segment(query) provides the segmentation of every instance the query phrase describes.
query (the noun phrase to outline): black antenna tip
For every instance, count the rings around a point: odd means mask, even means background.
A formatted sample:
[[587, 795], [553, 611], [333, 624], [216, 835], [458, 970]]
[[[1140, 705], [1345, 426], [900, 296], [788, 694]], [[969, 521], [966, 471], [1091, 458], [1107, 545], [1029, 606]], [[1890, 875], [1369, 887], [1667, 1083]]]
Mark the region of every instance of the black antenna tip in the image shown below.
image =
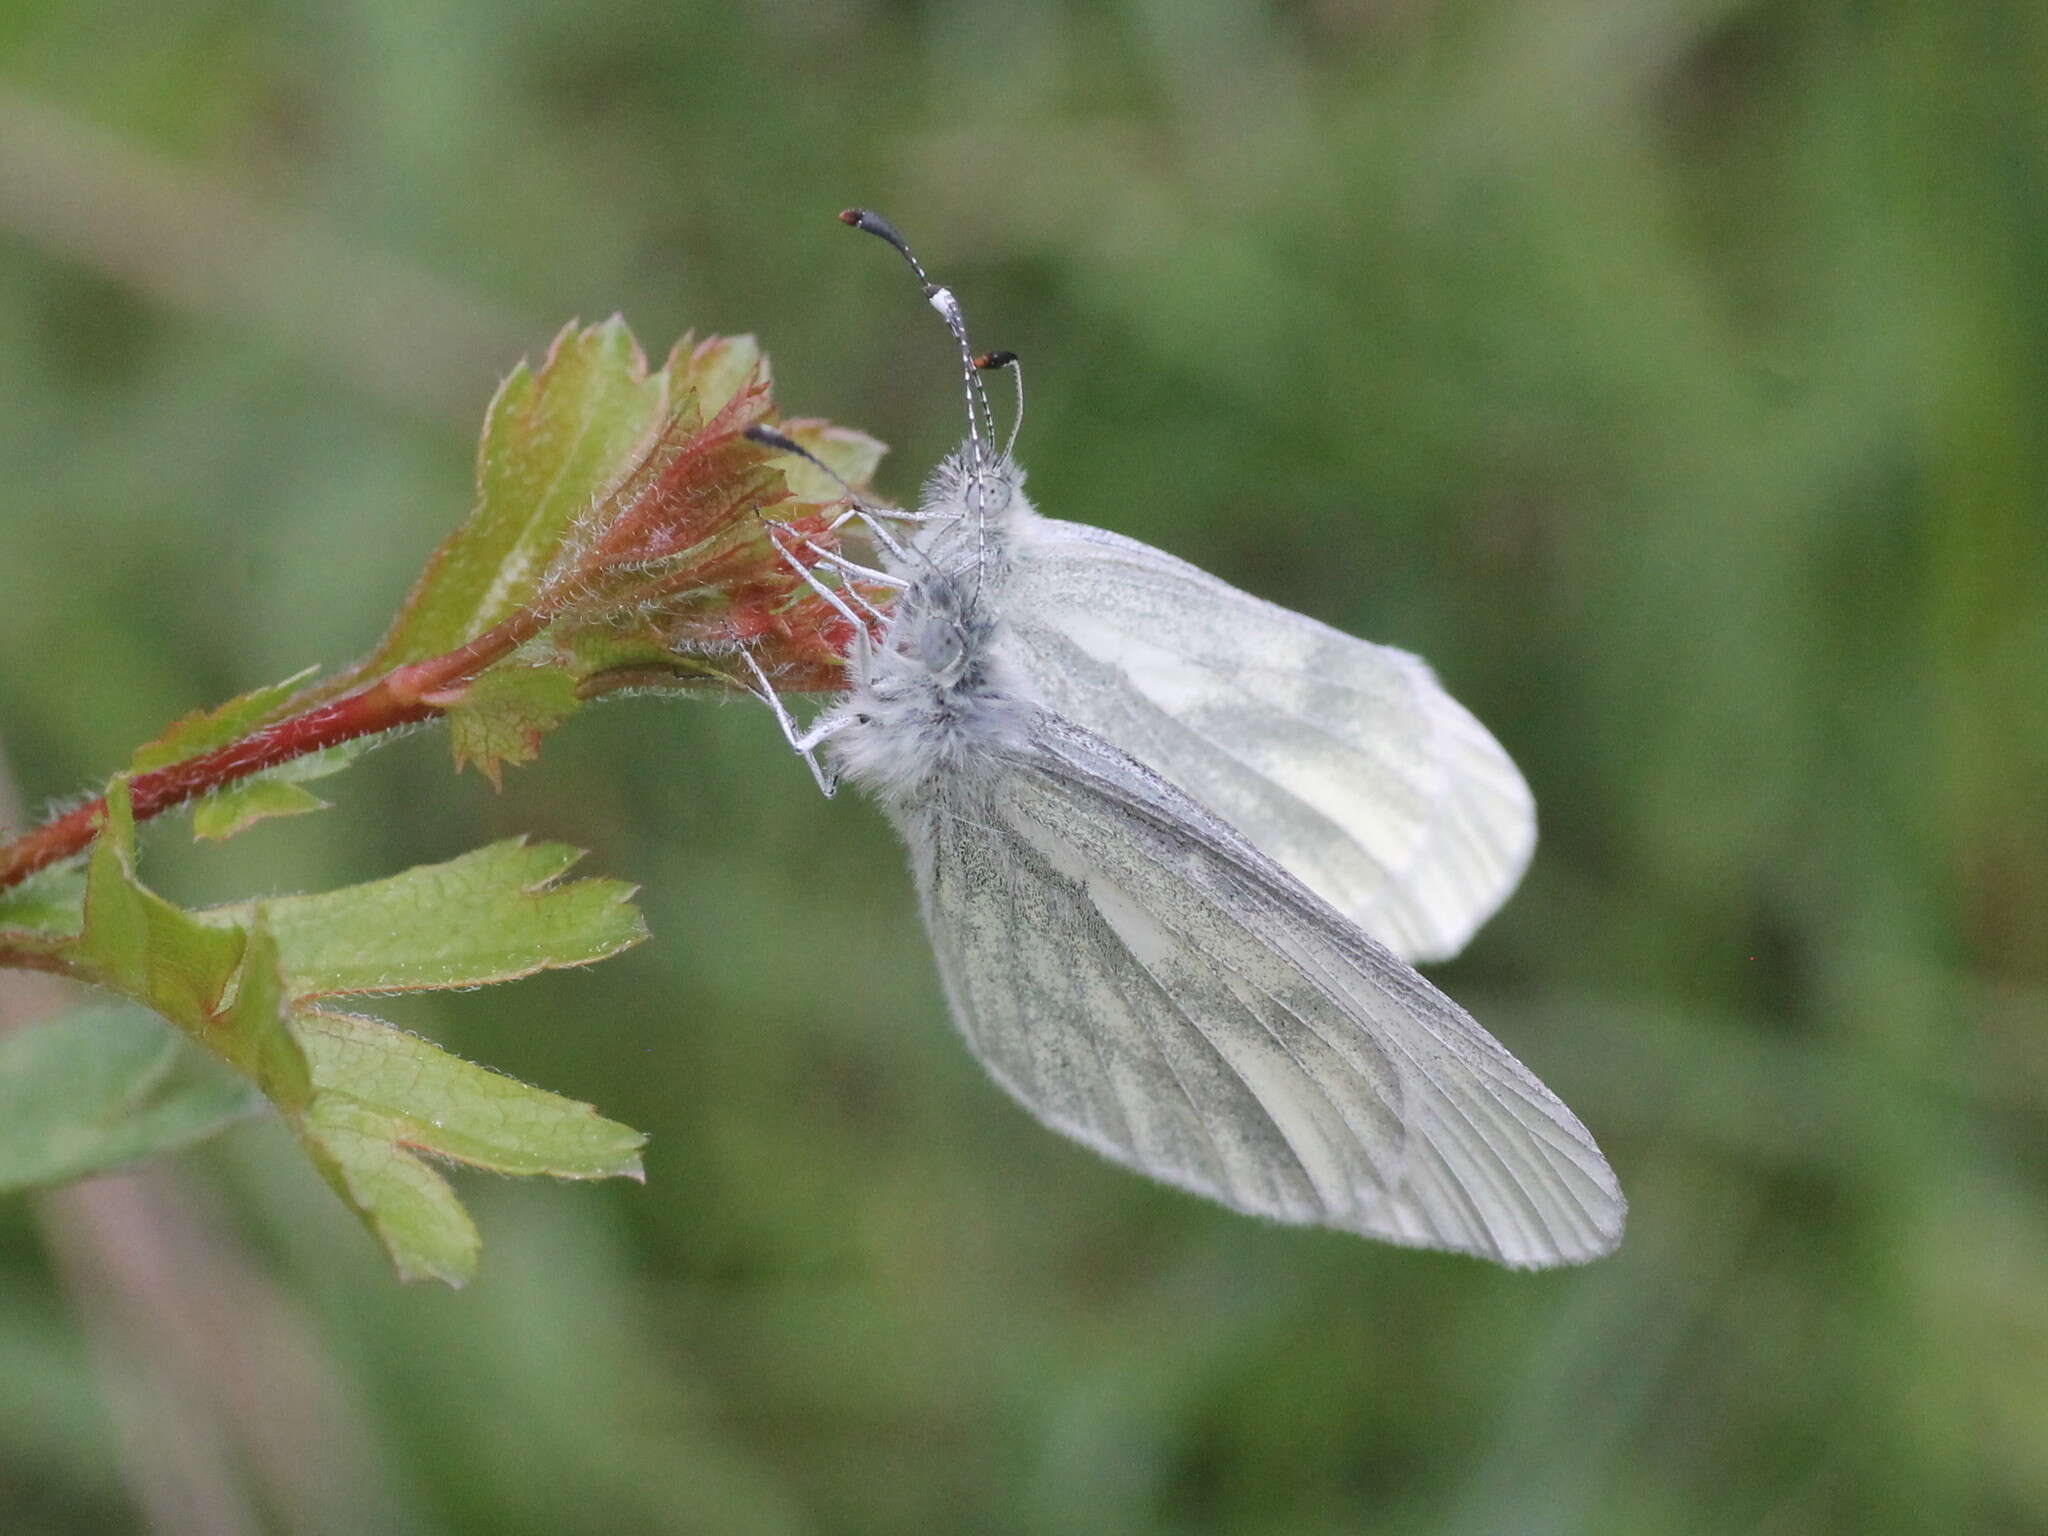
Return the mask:
[[903, 246], [903, 239], [888, 221], [872, 211], [858, 208], [847, 208], [838, 215], [841, 222], [876, 236], [899, 248]]
[[743, 429], [742, 436], [752, 441], [782, 452], [809, 456], [801, 446], [792, 439], [772, 428], [759, 424], [755, 424]]
[[905, 240], [888, 221], [872, 211], [858, 208], [847, 208], [837, 215], [841, 222], [881, 239], [893, 247], [916, 267], [916, 263]]
[[1010, 367], [1018, 362], [1018, 355], [1012, 351], [1004, 350], [994, 350], [977, 355], [972, 360], [974, 367], [984, 371], [994, 371]]

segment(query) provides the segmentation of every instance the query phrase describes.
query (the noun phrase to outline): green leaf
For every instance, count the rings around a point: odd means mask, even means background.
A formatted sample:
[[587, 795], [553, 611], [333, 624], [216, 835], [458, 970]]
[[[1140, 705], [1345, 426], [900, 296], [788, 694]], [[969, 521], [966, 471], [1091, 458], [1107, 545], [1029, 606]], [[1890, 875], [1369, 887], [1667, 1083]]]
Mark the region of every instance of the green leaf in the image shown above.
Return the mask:
[[617, 316], [590, 328], [564, 327], [537, 372], [522, 363], [504, 382], [490, 408], [477, 453], [478, 503], [469, 518], [441, 545], [364, 671], [375, 672], [454, 649], [531, 600], [573, 521], [648, 445], [668, 414], [669, 382], [666, 373], [649, 375], [642, 350]]
[[869, 484], [887, 450], [885, 444], [863, 432], [822, 421], [805, 419], [781, 421], [777, 429], [807, 450], [839, 477], [838, 481], [798, 455], [780, 454], [769, 461], [782, 473], [793, 496], [800, 501], [830, 504], [846, 495], [839, 481], [858, 489]]
[[571, 1178], [644, 1177], [639, 1154], [645, 1135], [599, 1116], [591, 1106], [530, 1086], [495, 1071], [460, 1059], [427, 1041], [375, 1020], [316, 1011], [301, 1014], [296, 1027], [322, 1101], [343, 1096], [383, 1118], [394, 1139], [406, 1147], [507, 1174]]
[[261, 774], [229, 786], [195, 803], [192, 812], [193, 837], [205, 840], [225, 840], [261, 820], [327, 809], [329, 803], [294, 783]]
[[[582, 855], [575, 849], [513, 838], [436, 865], [422, 866], [385, 879], [321, 894], [271, 899], [261, 904], [279, 947], [288, 990], [294, 997], [399, 992], [473, 986], [601, 960], [643, 940], [647, 930], [629, 900], [632, 887], [606, 878], [554, 883]], [[245, 921], [254, 903], [199, 913], [207, 923], [232, 925]]]
[[85, 873], [77, 866], [61, 866], [41, 871], [0, 894], [0, 941], [18, 938], [29, 941], [28, 947], [42, 948], [49, 943], [74, 938], [82, 927]]
[[447, 1182], [437, 1172], [396, 1144], [379, 1116], [343, 1097], [321, 1097], [305, 1118], [301, 1133], [322, 1174], [361, 1218], [392, 1260], [402, 1281], [434, 1279], [458, 1288], [474, 1275], [481, 1241], [473, 1222]]
[[288, 712], [289, 702], [319, 669], [312, 666], [276, 684], [251, 691], [213, 709], [189, 713], [173, 723], [159, 737], [136, 750], [130, 768], [131, 775], [158, 769], [202, 754], [235, 741]]
[[58, 1020], [22, 1029], [0, 1039], [0, 1189], [57, 1183], [198, 1142], [263, 1109], [264, 1098], [150, 1013], [125, 1003], [82, 1008]]
[[624, 632], [608, 627], [559, 631], [550, 637], [577, 681], [578, 693], [587, 698], [593, 689], [602, 692], [636, 688], [672, 690], [694, 686], [728, 688], [732, 658], [700, 656], [671, 649], [655, 634]]
[[662, 372], [672, 381], [675, 398], [688, 404], [683, 418], [691, 429], [715, 416], [737, 393], [758, 378], [765, 387], [769, 378], [768, 363], [753, 335], [711, 337], [700, 343], [687, 336], [673, 349]]
[[527, 763], [538, 755], [541, 738], [581, 707], [577, 677], [562, 665], [536, 666], [509, 664], [488, 669], [462, 691], [460, 699], [448, 706], [451, 745], [457, 770], [472, 763], [496, 786], [500, 783], [503, 765]]
[[[325, 1177], [386, 1248], [401, 1276], [462, 1284], [474, 1271], [479, 1245], [476, 1229], [449, 1186], [420, 1156], [444, 1157], [507, 1173], [583, 1178], [640, 1175], [638, 1133], [598, 1117], [588, 1106], [524, 1085], [374, 1021], [292, 1009], [292, 995], [468, 986], [601, 958], [645, 937], [627, 886], [606, 879], [557, 883], [579, 854], [562, 846], [501, 842], [455, 860], [324, 895], [281, 898], [190, 914], [144, 888], [134, 876], [133, 822], [126, 781], [109, 784], [107, 818], [84, 878], [82, 933], [57, 951], [67, 969], [156, 1010], [249, 1080], [275, 1105]], [[25, 1128], [18, 1148], [0, 1124], [0, 1170], [11, 1155], [29, 1177], [50, 1177], [168, 1144], [173, 1131], [205, 1133], [167, 1111], [94, 1142], [78, 1127], [107, 1103], [154, 1106], [148, 1064], [108, 1051], [96, 1076], [60, 1065], [26, 1075], [23, 1093], [49, 1104], [43, 1116], [9, 1114]], [[78, 1080], [72, 1095], [44, 1086], [52, 1072]]]
[[144, 888], [133, 874], [133, 821], [125, 778], [109, 784], [107, 822], [95, 844], [87, 872], [84, 931], [65, 958], [74, 972], [152, 1009], [256, 1083], [283, 1110], [303, 1106], [310, 1091], [304, 1060], [284, 1021], [284, 989], [275, 943], [261, 912], [252, 911], [247, 924], [221, 924], [189, 913]]
[[426, 1041], [374, 1020], [312, 1011], [300, 1016], [295, 1027], [311, 1066], [316, 1092], [300, 1129], [323, 1172], [360, 1214], [391, 1256], [402, 1279], [436, 1279], [459, 1287], [473, 1274], [480, 1239], [447, 1182], [419, 1156], [427, 1154], [516, 1175], [546, 1174], [564, 1178], [641, 1177], [642, 1134], [598, 1116], [590, 1107], [461, 1060]]
[[240, 928], [202, 923], [143, 887], [133, 874], [133, 821], [126, 780], [116, 777], [107, 790], [107, 820], [94, 845], [87, 869], [83, 932], [68, 958], [88, 978], [151, 1008], [197, 1037], [203, 1036], [242, 962], [246, 936]]
[[223, 841], [261, 820], [327, 809], [329, 803], [301, 787], [303, 783], [336, 774], [377, 744], [375, 738], [359, 738], [299, 757], [224, 787], [194, 803], [191, 828], [196, 839]]

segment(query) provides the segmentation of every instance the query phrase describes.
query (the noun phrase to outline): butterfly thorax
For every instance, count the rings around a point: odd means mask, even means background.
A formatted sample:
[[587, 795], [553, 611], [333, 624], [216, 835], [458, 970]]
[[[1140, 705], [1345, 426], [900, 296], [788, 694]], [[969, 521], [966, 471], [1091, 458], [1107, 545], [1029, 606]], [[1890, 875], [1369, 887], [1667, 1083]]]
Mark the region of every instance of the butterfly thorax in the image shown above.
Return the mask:
[[937, 570], [973, 575], [977, 593], [992, 603], [1007, 585], [1014, 565], [1012, 548], [1019, 528], [1035, 515], [1021, 490], [1025, 471], [1007, 456], [979, 457], [965, 443], [931, 470], [918, 500], [919, 530], [912, 541], [908, 560], [894, 562], [895, 573], [915, 581]]
[[1032, 704], [1022, 679], [997, 652], [998, 616], [971, 563], [964, 569], [933, 568], [904, 591], [883, 644], [869, 660], [865, 674], [838, 708], [848, 723], [834, 738], [834, 752], [847, 775], [870, 789], [895, 810], [924, 802], [941, 780], [955, 786], [974, 781], [974, 763], [1016, 753], [1026, 745]]

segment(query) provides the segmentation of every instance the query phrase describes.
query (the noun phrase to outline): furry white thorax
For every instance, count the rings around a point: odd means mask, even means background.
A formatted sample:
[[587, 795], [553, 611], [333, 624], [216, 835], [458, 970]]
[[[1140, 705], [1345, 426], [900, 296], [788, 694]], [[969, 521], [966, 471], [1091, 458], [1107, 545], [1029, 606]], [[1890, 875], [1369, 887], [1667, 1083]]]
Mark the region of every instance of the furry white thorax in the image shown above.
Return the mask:
[[915, 813], [942, 782], [953, 788], [974, 783], [973, 761], [1022, 751], [1036, 704], [1022, 675], [1000, 655], [1001, 595], [1011, 573], [1014, 525], [1033, 514], [1021, 491], [1022, 471], [1006, 457], [973, 468], [974, 456], [965, 445], [933, 470], [919, 503], [920, 521], [893, 573], [908, 581], [880, 645], [864, 657], [858, 646], [847, 655], [854, 683], [831, 712], [845, 724], [831, 736], [831, 753], [846, 776], [870, 790], [894, 814]]

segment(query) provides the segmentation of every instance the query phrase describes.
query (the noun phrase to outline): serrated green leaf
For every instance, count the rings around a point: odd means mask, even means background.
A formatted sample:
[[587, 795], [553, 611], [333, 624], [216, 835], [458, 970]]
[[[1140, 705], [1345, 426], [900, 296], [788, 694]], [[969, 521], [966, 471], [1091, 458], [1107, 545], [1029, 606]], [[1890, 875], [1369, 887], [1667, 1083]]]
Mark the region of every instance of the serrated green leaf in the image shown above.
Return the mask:
[[128, 1004], [84, 1007], [58, 1020], [25, 1028], [0, 1039], [0, 1190], [62, 1182], [198, 1142], [263, 1109], [264, 1098], [150, 1013]]
[[82, 925], [85, 872], [74, 865], [45, 869], [0, 894], [0, 934], [16, 934], [42, 943], [74, 938]]
[[531, 599], [573, 521], [649, 444], [667, 414], [669, 395], [666, 373], [649, 374], [644, 356], [623, 321], [616, 316], [595, 327], [565, 327], [538, 371], [521, 364], [504, 382], [490, 408], [477, 453], [478, 503], [469, 518], [441, 546], [364, 671], [375, 671], [445, 652], [482, 632]]
[[204, 840], [225, 840], [261, 820], [327, 809], [330, 804], [294, 782], [258, 775], [226, 787], [194, 804], [191, 817], [193, 837]]
[[[109, 785], [106, 818], [84, 876], [82, 931], [53, 950], [67, 970], [149, 1006], [250, 1081], [279, 1110], [326, 1179], [387, 1249], [401, 1277], [461, 1284], [473, 1273], [480, 1243], [473, 1223], [423, 1152], [509, 1173], [582, 1178], [640, 1175], [637, 1133], [599, 1117], [588, 1106], [524, 1085], [373, 1021], [291, 1010], [291, 994], [464, 986], [602, 958], [645, 936], [625, 885], [602, 879], [555, 883], [579, 855], [571, 849], [512, 841], [350, 890], [188, 913], [144, 888], [134, 875], [133, 817], [125, 779]], [[245, 1111], [247, 1090], [208, 1101], [151, 1057], [140, 1064], [117, 1049], [99, 1052], [94, 1071], [78, 1070], [74, 1040], [72, 1055], [53, 1067], [32, 1052], [19, 1058], [21, 1091], [42, 1115], [12, 1110], [0, 1077], [0, 1178], [62, 1178], [205, 1133], [224, 1103]], [[151, 1092], [160, 1082], [173, 1088], [167, 1104]]]
[[448, 706], [447, 714], [456, 769], [473, 764], [495, 785], [500, 783], [502, 766], [526, 763], [538, 755], [541, 738], [581, 708], [576, 676], [563, 664], [537, 666], [508, 664], [489, 669], [464, 688], [459, 700]]
[[319, 669], [312, 666], [278, 683], [251, 691], [210, 710], [195, 711], [180, 718], [155, 739], [136, 750], [129, 771], [137, 775], [179, 762], [235, 741], [284, 714], [289, 701]]
[[590, 1106], [539, 1090], [453, 1056], [430, 1043], [374, 1020], [310, 1011], [298, 1017], [295, 1030], [311, 1065], [316, 1094], [299, 1127], [323, 1172], [384, 1245], [403, 1279], [436, 1279], [458, 1287], [473, 1274], [479, 1243], [473, 1224], [446, 1181], [420, 1157], [424, 1153], [519, 1176], [542, 1174], [568, 1178], [641, 1177], [641, 1134], [598, 1116]]
[[672, 352], [663, 371], [672, 381], [676, 398], [689, 397], [690, 409], [685, 419], [693, 428], [717, 414], [741, 390], [756, 380], [765, 389], [770, 383], [769, 366], [755, 336], [710, 337], [699, 344], [687, 336]]
[[508, 1174], [570, 1178], [643, 1177], [639, 1154], [645, 1135], [599, 1116], [591, 1106], [529, 1085], [455, 1056], [425, 1040], [378, 1021], [314, 1011], [300, 1015], [296, 1028], [322, 1099], [343, 1095], [384, 1119], [394, 1140], [407, 1147]]
[[402, 1281], [438, 1280], [456, 1288], [474, 1275], [481, 1242], [474, 1223], [444, 1178], [393, 1140], [382, 1118], [343, 1096], [322, 1096], [314, 1102], [303, 1121], [301, 1131], [321, 1173], [359, 1216], [391, 1258]]
[[[270, 899], [262, 904], [280, 950], [287, 988], [295, 997], [397, 992], [474, 986], [599, 960], [637, 943], [647, 935], [638, 913], [630, 904], [631, 886], [605, 878], [554, 883], [582, 854], [569, 847], [513, 839], [487, 846], [441, 864], [417, 867], [386, 879], [325, 893]], [[232, 925], [246, 921], [251, 903], [201, 913], [206, 922]]]

